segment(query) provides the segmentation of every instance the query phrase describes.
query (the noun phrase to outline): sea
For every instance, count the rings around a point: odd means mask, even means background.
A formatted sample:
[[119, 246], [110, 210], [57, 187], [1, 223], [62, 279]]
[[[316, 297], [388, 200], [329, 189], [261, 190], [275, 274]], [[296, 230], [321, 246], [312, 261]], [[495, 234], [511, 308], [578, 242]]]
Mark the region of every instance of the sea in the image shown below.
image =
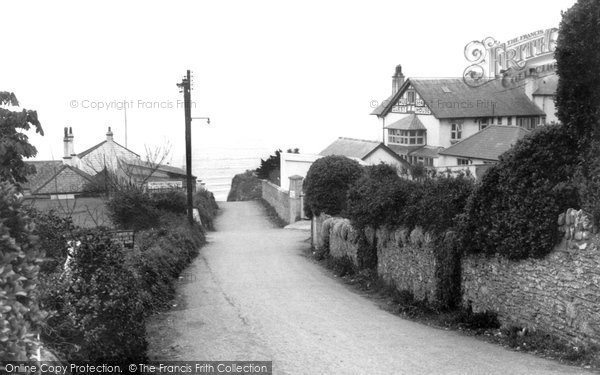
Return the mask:
[[217, 201], [226, 201], [230, 190], [233, 177], [237, 174], [245, 172], [247, 170], [253, 170], [259, 167], [261, 159], [265, 159], [269, 157], [270, 152], [260, 148], [211, 148], [193, 152], [194, 156], [192, 159], [192, 170], [194, 174], [198, 178], [205, 188], [213, 193]]

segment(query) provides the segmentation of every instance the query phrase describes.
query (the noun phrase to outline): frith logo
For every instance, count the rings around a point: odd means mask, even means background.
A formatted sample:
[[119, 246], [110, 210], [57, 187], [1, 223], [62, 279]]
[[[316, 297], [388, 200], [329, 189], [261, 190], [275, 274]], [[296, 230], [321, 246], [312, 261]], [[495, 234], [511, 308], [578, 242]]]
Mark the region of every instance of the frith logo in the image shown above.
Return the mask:
[[473, 41], [465, 46], [464, 55], [470, 64], [463, 73], [463, 78], [468, 85], [479, 86], [499, 77], [506, 87], [528, 76], [554, 70], [555, 63], [545, 63], [541, 69], [539, 63], [545, 60], [552, 60], [556, 46], [558, 31], [557, 27], [544, 30], [540, 30], [509, 40], [503, 44], [491, 37], [486, 38], [480, 41]]

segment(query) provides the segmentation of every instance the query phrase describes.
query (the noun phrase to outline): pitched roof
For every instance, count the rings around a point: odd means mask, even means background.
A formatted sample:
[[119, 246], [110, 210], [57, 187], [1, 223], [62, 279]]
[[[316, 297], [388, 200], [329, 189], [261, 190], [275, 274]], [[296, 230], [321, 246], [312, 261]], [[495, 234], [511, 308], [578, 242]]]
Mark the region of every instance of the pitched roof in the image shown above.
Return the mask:
[[[82, 158], [103, 145], [109, 141], [105, 140], [80, 153], [78, 155], [79, 158]], [[113, 140], [112, 142], [116, 144], [118, 146], [139, 157], [140, 155], [121, 145]]]
[[[183, 168], [173, 167], [173, 166], [161, 164], [157, 165], [142, 160], [136, 159], [132, 159], [124, 161], [127, 165], [140, 167], [146, 169], [154, 169], [159, 172], [163, 172], [169, 174], [185, 175], [188, 173]], [[191, 177], [196, 178], [196, 175]]]
[[376, 141], [350, 138], [340, 137], [332, 143], [318, 154], [323, 156], [334, 155], [340, 155], [362, 159], [380, 145], [380, 142]]
[[35, 191], [45, 183], [62, 168], [63, 164], [62, 160], [51, 160], [49, 161], [26, 161], [26, 163], [35, 166], [36, 172], [27, 176], [27, 182], [21, 185], [25, 190]]
[[422, 157], [436, 158], [439, 157], [439, 152], [444, 149], [442, 147], [430, 146], [426, 145], [409, 152], [409, 155], [413, 156]]
[[388, 144], [387, 146], [394, 152], [399, 155], [407, 155], [412, 151], [419, 148], [424, 147], [422, 146], [410, 146], [394, 144]]
[[481, 131], [439, 152], [442, 155], [497, 161], [500, 155], [511, 148], [517, 141], [525, 136], [530, 131], [518, 126], [511, 126], [493, 125], [487, 127]]
[[77, 193], [83, 192], [84, 185], [92, 181], [92, 176], [77, 168], [68, 165], [64, 165], [44, 183], [35, 190], [31, 190], [33, 194], [54, 194]]
[[538, 80], [538, 86], [537, 90], [533, 92], [533, 95], [539, 95], [552, 96], [556, 94], [558, 83], [558, 78], [559, 78], [557, 74], [553, 74], [542, 78]]
[[412, 114], [399, 120], [386, 127], [388, 129], [411, 130], [426, 130], [426, 128], [415, 114]]
[[531, 101], [521, 87], [509, 88], [503, 86], [501, 80], [492, 80], [485, 84], [477, 87], [468, 86], [461, 78], [451, 78], [449, 79], [408, 79], [396, 93], [386, 100], [371, 113], [380, 116], [386, 116], [409, 85], [414, 87], [436, 118], [467, 118], [501, 116], [543, 116], [544, 112]]

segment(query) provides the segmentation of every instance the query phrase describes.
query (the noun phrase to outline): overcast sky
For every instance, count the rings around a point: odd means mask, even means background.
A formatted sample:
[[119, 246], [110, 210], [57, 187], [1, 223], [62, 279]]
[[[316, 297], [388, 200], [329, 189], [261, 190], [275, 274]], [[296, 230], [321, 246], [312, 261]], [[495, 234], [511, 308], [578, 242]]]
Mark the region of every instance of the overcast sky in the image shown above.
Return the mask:
[[[73, 126], [76, 152], [80, 152], [104, 139], [107, 126], [112, 126], [117, 141], [124, 144], [124, 112], [115, 108], [117, 102], [128, 101], [128, 146], [139, 153], [149, 146], [172, 144], [172, 164], [181, 164], [184, 133], [182, 98], [176, 86], [187, 69], [192, 69], [194, 77], [193, 116], [211, 116], [210, 126], [200, 120], [193, 123], [195, 156], [224, 148], [265, 150], [298, 147], [304, 152], [317, 153], [338, 136], [377, 139], [381, 132], [376, 117], [370, 116], [372, 100], [384, 100], [391, 92], [391, 78], [395, 65], [402, 64], [406, 77], [460, 77], [467, 64], [463, 55], [464, 46], [469, 42], [491, 36], [503, 41], [540, 29], [558, 27], [562, 10], [568, 9], [575, 0], [433, 1], [328, 1], [148, 1], [48, 2], [13, 1], [2, 3], [2, 56], [0, 60], [0, 90], [15, 92], [23, 107], [37, 110], [46, 134], [32, 139], [39, 151], [38, 159], [62, 158], [62, 130], [64, 126]], [[112, 109], [90, 108], [100, 103], [112, 103]]]

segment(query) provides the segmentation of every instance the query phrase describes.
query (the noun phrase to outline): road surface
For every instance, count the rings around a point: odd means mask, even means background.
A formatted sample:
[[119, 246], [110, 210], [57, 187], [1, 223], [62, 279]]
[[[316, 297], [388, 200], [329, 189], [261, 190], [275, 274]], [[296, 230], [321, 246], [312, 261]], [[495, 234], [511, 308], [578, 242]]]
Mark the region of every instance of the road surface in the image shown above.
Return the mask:
[[243, 361], [273, 360], [274, 374], [576, 374], [588, 372], [499, 347], [455, 332], [437, 329], [402, 319], [377, 307], [374, 302], [352, 291], [304, 255], [309, 245], [306, 232], [276, 228], [266, 218], [262, 206], [256, 202], [220, 203], [222, 212], [217, 221], [217, 231], [209, 235], [209, 243], [186, 272], [173, 309], [154, 318], [148, 325], [150, 359], [191, 361], [202, 360]]

